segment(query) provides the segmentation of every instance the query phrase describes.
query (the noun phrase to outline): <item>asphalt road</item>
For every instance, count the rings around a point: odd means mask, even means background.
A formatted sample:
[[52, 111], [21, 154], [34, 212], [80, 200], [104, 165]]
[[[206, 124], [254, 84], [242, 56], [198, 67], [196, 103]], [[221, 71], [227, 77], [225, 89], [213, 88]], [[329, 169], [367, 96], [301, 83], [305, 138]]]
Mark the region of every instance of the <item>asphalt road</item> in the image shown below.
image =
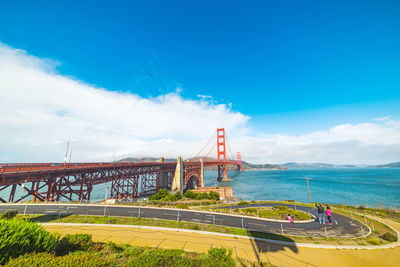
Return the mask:
[[[368, 227], [358, 221], [345, 216], [333, 213], [332, 217], [334, 223], [331, 225], [322, 225], [316, 222], [302, 223], [291, 223], [271, 221], [267, 221], [263, 219], [243, 217], [226, 214], [215, 214], [211, 212], [183, 210], [164, 208], [141, 207], [135, 206], [105, 206], [85, 204], [0, 204], [0, 214], [8, 210], [17, 210], [19, 214], [60, 214], [61, 216], [70, 214], [83, 215], [108, 216], [138, 217], [147, 218], [151, 218], [217, 225], [240, 228], [245, 228], [249, 230], [289, 235], [321, 237], [346, 238], [359, 237], [369, 232]], [[296, 206], [296, 209], [304, 211], [316, 215], [316, 209], [312, 209], [302, 206]], [[272, 206], [277, 204], [251, 204], [245, 206]], [[286, 205], [294, 209], [294, 205]], [[224, 208], [230, 208], [229, 205]]]

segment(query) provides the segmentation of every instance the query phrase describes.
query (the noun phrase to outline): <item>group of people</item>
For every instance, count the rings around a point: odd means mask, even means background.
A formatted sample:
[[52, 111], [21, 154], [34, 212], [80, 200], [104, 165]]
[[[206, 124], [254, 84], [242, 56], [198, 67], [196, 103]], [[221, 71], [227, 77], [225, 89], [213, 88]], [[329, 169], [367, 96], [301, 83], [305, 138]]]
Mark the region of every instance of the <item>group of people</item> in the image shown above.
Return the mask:
[[[326, 212], [324, 208], [321, 203], [316, 203], [316, 207], [318, 212], [318, 222], [321, 224], [326, 224], [326, 217], [329, 225], [332, 225], [332, 213], [331, 209], [327, 204], [326, 208]], [[291, 223], [295, 222], [294, 221], [294, 216], [290, 216], [292, 215], [289, 213], [286, 218], [287, 221]]]
[[316, 203], [316, 207], [318, 212], [318, 222], [321, 224], [325, 224], [326, 222], [326, 217], [330, 226], [332, 223], [332, 213], [331, 209], [327, 204], [325, 212], [324, 208], [320, 203]]

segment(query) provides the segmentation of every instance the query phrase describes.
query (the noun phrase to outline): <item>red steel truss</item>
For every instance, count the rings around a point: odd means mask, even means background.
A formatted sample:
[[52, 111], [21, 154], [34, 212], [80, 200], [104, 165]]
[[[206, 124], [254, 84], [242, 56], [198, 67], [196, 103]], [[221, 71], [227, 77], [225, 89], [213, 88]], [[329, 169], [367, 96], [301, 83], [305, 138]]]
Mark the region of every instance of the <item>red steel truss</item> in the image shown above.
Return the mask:
[[[90, 201], [91, 193], [95, 185], [111, 182], [111, 198], [135, 198], [154, 194], [161, 188], [171, 188], [174, 174], [176, 167], [176, 162], [157, 162], [123, 163], [110, 162], [106, 163], [65, 163], [26, 163], [0, 164], [0, 192], [9, 189], [10, 191], [8, 199], [0, 198], [0, 202], [18, 202], [30, 197], [35, 201], [54, 201], [69, 200]], [[226, 159], [226, 137], [224, 128], [217, 128], [217, 160], [203, 162], [205, 167], [218, 166], [218, 181], [227, 180], [227, 165], [236, 165], [241, 169], [241, 157], [239, 152], [236, 161]], [[184, 173], [184, 188], [189, 189], [200, 185], [201, 165], [200, 161], [185, 161], [183, 165]], [[16, 190], [20, 186], [22, 190], [20, 197], [16, 196]]]
[[[49, 201], [72, 200], [89, 201], [93, 186], [111, 181], [111, 197], [115, 198], [120, 197], [129, 197], [134, 198], [155, 193], [159, 190], [160, 174], [168, 179], [167, 183], [171, 184], [172, 179], [176, 166], [175, 162], [159, 163], [105, 163], [71, 164], [62, 165], [54, 164], [6, 164], [1, 166], [0, 171], [0, 192], [11, 187], [8, 202], [17, 202], [32, 196], [34, 201]], [[21, 197], [17, 198], [15, 193], [17, 186], [21, 186], [24, 193]], [[0, 198], [0, 202], [7, 202], [7, 200]]]
[[[176, 167], [176, 162], [145, 162], [141, 163], [69, 163], [63, 164], [51, 163], [29, 164], [0, 164], [0, 192], [10, 188], [9, 199], [0, 198], [0, 202], [18, 202], [30, 197], [35, 201], [55, 201], [68, 200], [89, 201], [91, 197], [91, 193], [95, 185], [111, 182], [111, 198], [134, 198], [151, 195], [157, 192], [161, 188], [171, 188], [174, 174]], [[184, 162], [184, 184], [185, 188], [193, 188], [200, 185], [200, 180], [201, 166], [199, 161]], [[221, 166], [219, 161], [206, 161], [203, 166]], [[223, 166], [230, 165], [238, 165], [237, 161], [225, 161]], [[21, 196], [16, 196], [16, 191], [17, 187], [21, 187], [23, 192]]]

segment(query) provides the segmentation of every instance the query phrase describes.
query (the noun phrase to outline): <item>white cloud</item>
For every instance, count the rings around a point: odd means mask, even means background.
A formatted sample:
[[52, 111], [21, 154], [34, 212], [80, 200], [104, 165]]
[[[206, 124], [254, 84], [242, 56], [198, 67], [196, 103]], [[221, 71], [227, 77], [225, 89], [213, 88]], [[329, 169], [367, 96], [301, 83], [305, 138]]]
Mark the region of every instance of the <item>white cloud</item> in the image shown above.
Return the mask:
[[378, 121], [383, 121], [388, 120], [392, 117], [390, 116], [384, 116], [386, 117], [382, 117], [373, 119], [373, 120]]
[[255, 137], [246, 137], [235, 139], [235, 144], [240, 146], [238, 148], [245, 152], [244, 155], [251, 155], [248, 160], [261, 163], [264, 162], [283, 163], [291, 161], [302, 162], [327, 162], [339, 164], [374, 164], [400, 161], [400, 121], [392, 120], [385, 120], [376, 122], [356, 124], [357, 125], [347, 124], [339, 125], [329, 129], [310, 133], [303, 135], [263, 135]]
[[305, 162], [357, 163], [374, 164], [400, 160], [400, 121], [386, 117], [355, 125], [345, 124], [303, 135], [257, 134], [246, 125], [249, 117], [231, 110], [231, 105], [215, 104], [210, 96], [197, 100], [184, 99], [180, 95], [179, 87], [176, 92], [153, 98], [143, 98], [134, 94], [113, 92], [98, 88], [56, 73], [55, 68], [59, 63], [51, 60], [34, 57], [21, 50], [11, 48], [0, 44], [0, 162], [29, 162], [62, 161], [65, 153], [66, 141], [70, 139], [73, 149], [73, 161], [108, 161], [112, 159], [112, 154], [115, 149], [118, 158], [129, 156], [154, 156], [175, 157], [179, 155], [186, 157], [194, 156], [207, 141], [217, 127], [226, 127], [233, 154], [241, 150], [243, 160], [259, 163], [282, 163], [290, 161]]
[[161, 155], [169, 157], [178, 155], [191, 156], [200, 150], [202, 144], [213, 132], [216, 128], [222, 126], [240, 132], [246, 131], [247, 116], [233, 111], [227, 105], [217, 105], [204, 100], [193, 100], [183, 99], [178, 92], [147, 99], [134, 94], [113, 92], [91, 86], [79, 81], [56, 74], [54, 70], [55, 63], [28, 55], [24, 52], [2, 45], [0, 51], [0, 162], [29, 161], [55, 161], [63, 159], [66, 140], [73, 139], [74, 155], [73, 160], [110, 160], [112, 152], [115, 148], [119, 156], [140, 156]]

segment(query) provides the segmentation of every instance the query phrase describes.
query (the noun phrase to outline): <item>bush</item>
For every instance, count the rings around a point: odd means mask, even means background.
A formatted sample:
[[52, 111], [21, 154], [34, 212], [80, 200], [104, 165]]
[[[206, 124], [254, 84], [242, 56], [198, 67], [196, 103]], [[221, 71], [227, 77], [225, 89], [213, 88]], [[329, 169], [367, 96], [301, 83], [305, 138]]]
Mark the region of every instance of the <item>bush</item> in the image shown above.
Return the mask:
[[140, 247], [129, 247], [124, 250], [123, 255], [126, 257], [136, 257], [140, 256], [143, 252], [144, 250]]
[[13, 218], [17, 215], [18, 211], [16, 210], [9, 210], [7, 211], [3, 214], [1, 215], [0, 219], [11, 219]]
[[120, 246], [119, 246], [113, 242], [110, 241], [105, 244], [104, 243], [103, 250], [105, 250], [109, 252], [122, 252], [124, 249]]
[[168, 190], [163, 188], [161, 189], [155, 194], [149, 197], [149, 200], [160, 200], [164, 198], [168, 195]]
[[174, 196], [176, 200], [178, 200], [182, 199], [182, 196], [180, 192], [179, 191], [175, 193]]
[[380, 236], [380, 238], [382, 238], [384, 240], [391, 242], [396, 242], [398, 238], [397, 237], [397, 236], [389, 232], [387, 232]]
[[65, 255], [71, 252], [73, 252], [79, 250], [85, 251], [89, 250], [92, 246], [93, 245], [92, 236], [89, 234], [73, 234], [71, 235], [69, 234], [65, 236], [58, 242], [57, 242], [55, 251], [57, 256], [58, 255]]
[[210, 266], [232, 266], [232, 267], [236, 266], [235, 262], [232, 257], [232, 250], [227, 251], [225, 248], [213, 248], [209, 250], [205, 260], [209, 265]]
[[210, 192], [209, 193], [209, 197], [210, 199], [219, 200], [220, 198], [220, 194], [218, 192], [214, 192], [212, 191]]
[[56, 243], [57, 239], [56, 235], [49, 233], [41, 226], [36, 223], [17, 219], [14, 219], [8, 220], [0, 220], [0, 264], [4, 264], [12, 257], [14, 258], [24, 254], [35, 252], [48, 252], [52, 251]]
[[15, 259], [11, 259], [5, 266], [35, 266], [39, 267], [52, 266], [110, 266], [111, 262], [93, 254], [86, 252], [76, 252], [69, 255], [64, 256], [60, 257], [55, 257], [54, 255], [47, 253], [38, 253], [26, 254], [19, 257]]
[[248, 205], [249, 203], [245, 201], [242, 201], [237, 204], [238, 205]]
[[129, 262], [128, 262], [126, 266], [144, 266], [148, 267], [155, 266], [177, 266], [175, 267], [193, 266], [193, 259], [191, 259], [184, 257], [184, 251], [177, 249], [147, 249], [138, 257], [134, 258]]
[[195, 199], [196, 197], [196, 193], [192, 192], [191, 190], [187, 190], [184, 194], [184, 197], [192, 199]]

